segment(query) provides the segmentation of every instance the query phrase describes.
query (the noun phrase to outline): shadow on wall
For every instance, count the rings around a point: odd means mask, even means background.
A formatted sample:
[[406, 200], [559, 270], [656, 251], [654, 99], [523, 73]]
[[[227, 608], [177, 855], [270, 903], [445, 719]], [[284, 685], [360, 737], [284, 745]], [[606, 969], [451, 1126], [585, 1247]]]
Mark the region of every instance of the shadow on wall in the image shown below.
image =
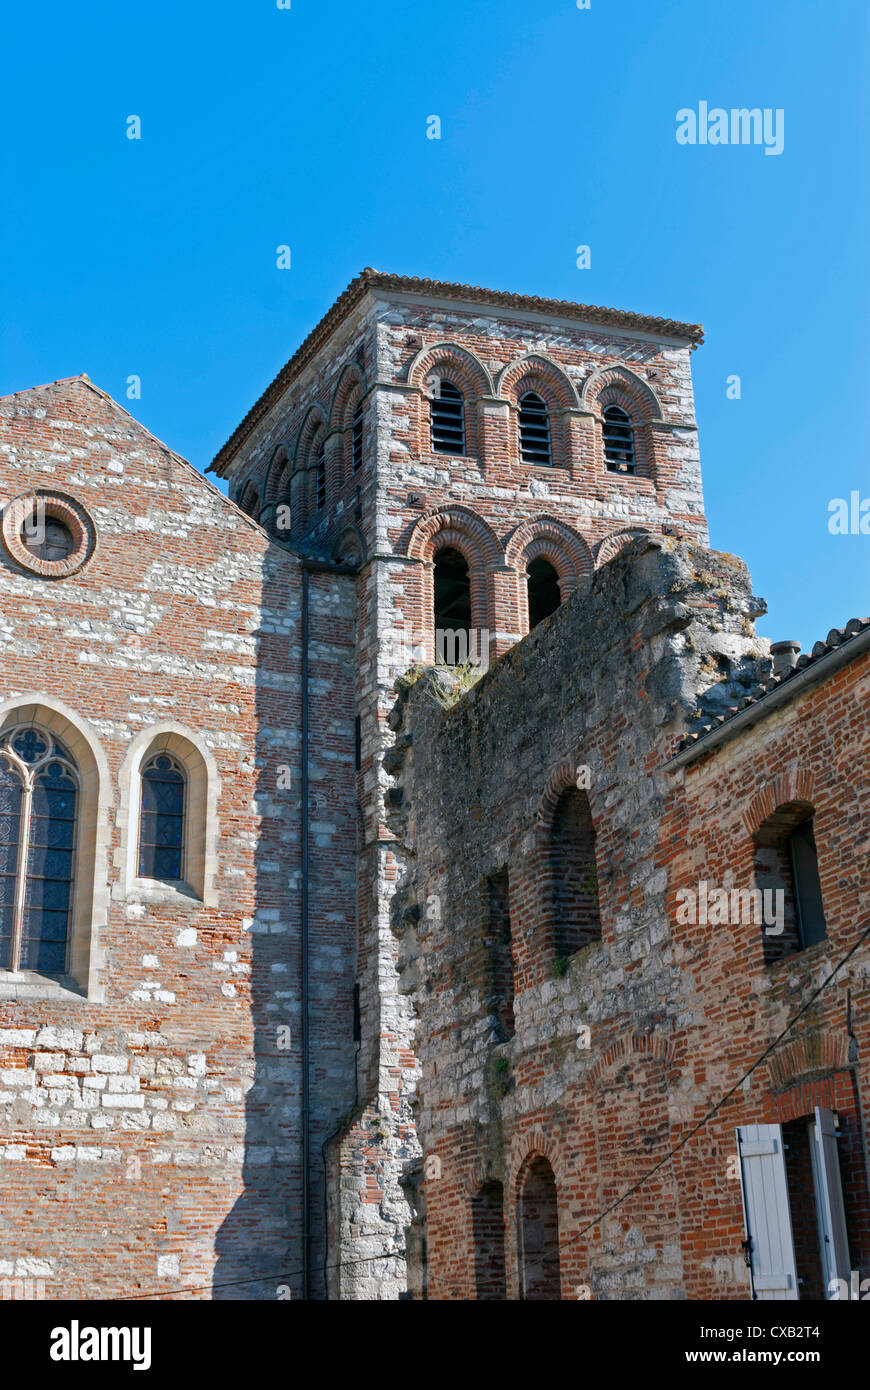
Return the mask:
[[[229, 859], [254, 851], [253, 883], [239, 891], [238, 914], [251, 922], [250, 1013], [240, 1017], [238, 1044], [252, 1057], [245, 1107], [241, 1192], [218, 1232], [212, 1294], [215, 1300], [293, 1300], [325, 1297], [328, 1253], [323, 1145], [349, 1111], [354, 1099], [353, 990], [356, 953], [355, 852], [355, 580], [317, 571], [309, 575], [308, 672], [309, 815], [308, 819], [309, 1021], [309, 1133], [304, 1139], [302, 963], [303, 649], [303, 576], [297, 555], [275, 543], [264, 556], [260, 624], [256, 637], [254, 717], [256, 730], [254, 845], [232, 842]], [[306, 1181], [309, 1194], [307, 1221], [311, 1233], [307, 1278], [305, 1271]]]

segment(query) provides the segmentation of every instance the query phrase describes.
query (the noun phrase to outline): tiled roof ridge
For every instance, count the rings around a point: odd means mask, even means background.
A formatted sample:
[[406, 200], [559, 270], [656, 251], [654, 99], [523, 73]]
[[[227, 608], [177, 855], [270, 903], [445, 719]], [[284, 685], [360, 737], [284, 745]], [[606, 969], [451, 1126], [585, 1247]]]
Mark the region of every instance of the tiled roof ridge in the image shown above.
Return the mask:
[[836, 649], [851, 641], [870, 626], [870, 617], [857, 617], [849, 620], [844, 627], [831, 629], [824, 641], [816, 641], [810, 653], [801, 654], [793, 667], [771, 677], [755, 686], [742, 700], [715, 717], [700, 728], [683, 738], [676, 752], [681, 752], [704, 740], [711, 732], [725, 724], [743, 710], [763, 700], [766, 696], [790, 681]]
[[213, 459], [208, 471], [219, 472], [321, 345], [369, 289], [389, 291], [484, 303], [527, 311], [535, 311], [570, 317], [611, 327], [632, 328], [661, 336], [685, 338], [697, 346], [703, 342], [703, 326], [623, 310], [495, 290], [454, 282], [444, 282], [417, 276], [406, 277], [368, 267], [353, 279], [311, 331], [254, 404]]

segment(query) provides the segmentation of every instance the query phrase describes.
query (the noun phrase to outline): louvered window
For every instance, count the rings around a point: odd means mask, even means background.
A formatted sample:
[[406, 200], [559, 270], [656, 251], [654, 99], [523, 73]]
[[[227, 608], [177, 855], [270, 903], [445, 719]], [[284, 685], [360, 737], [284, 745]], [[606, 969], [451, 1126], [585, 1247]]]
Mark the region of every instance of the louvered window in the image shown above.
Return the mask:
[[353, 471], [357, 472], [362, 467], [363, 459], [363, 419], [362, 402], [356, 408], [352, 422], [352, 463]]
[[441, 379], [432, 397], [430, 406], [431, 418], [431, 442], [433, 452], [461, 455], [465, 452], [464, 403], [462, 392], [450, 381]]
[[525, 463], [550, 466], [552, 462], [549, 420], [547, 406], [544, 400], [535, 392], [527, 392], [519, 401], [519, 430], [521, 459]]
[[52, 976], [66, 973], [73, 891], [78, 774], [74, 760], [60, 741], [38, 728], [27, 726], [12, 730], [0, 739], [0, 969], [32, 970]]
[[603, 431], [605, 462], [608, 470], [629, 474], [635, 474], [636, 464], [633, 429], [630, 416], [619, 406], [611, 405], [603, 413]]
[[319, 445], [316, 457], [315, 470], [316, 506], [317, 511], [324, 509], [326, 501], [326, 474], [325, 441], [322, 440]]

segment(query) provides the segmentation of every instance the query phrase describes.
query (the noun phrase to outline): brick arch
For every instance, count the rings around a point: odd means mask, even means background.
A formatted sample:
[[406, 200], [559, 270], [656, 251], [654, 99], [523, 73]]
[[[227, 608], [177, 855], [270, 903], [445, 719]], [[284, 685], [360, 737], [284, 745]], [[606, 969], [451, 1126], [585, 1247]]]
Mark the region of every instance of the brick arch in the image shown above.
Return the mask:
[[512, 420], [509, 435], [509, 451], [512, 462], [521, 464], [519, 428], [519, 401], [523, 394], [533, 391], [543, 399], [547, 407], [550, 437], [551, 465], [568, 469], [570, 465], [570, 434], [565, 411], [578, 405], [578, 398], [574, 385], [557, 363], [539, 353], [528, 353], [507, 365], [498, 376], [497, 389], [500, 396], [510, 403]]
[[357, 361], [351, 361], [342, 369], [333, 396], [328, 430], [341, 432], [341, 439], [336, 441], [334, 452], [330, 455], [337, 474], [334, 480], [335, 488], [341, 488], [353, 475], [353, 452], [352, 423], [357, 406], [362, 403], [367, 393], [367, 383], [365, 374]]
[[580, 396], [581, 408], [600, 414], [606, 405], [613, 403], [623, 405], [636, 422], [662, 421], [664, 417], [660, 401], [652, 386], [631, 369], [623, 364], [613, 364], [595, 369], [583, 384]]
[[555, 404], [562, 409], [580, 406], [575, 385], [561, 366], [552, 359], [541, 353], [528, 353], [507, 364], [499, 374], [496, 384], [496, 394], [516, 405], [521, 394], [526, 390], [536, 390], [550, 405]]
[[599, 568], [604, 564], [615, 558], [619, 553], [630, 545], [636, 540], [652, 534], [644, 529], [630, 528], [612, 533], [599, 542], [596, 550], [595, 567]]
[[540, 1128], [536, 1128], [530, 1131], [516, 1135], [511, 1142], [507, 1164], [508, 1180], [505, 1185], [505, 1191], [510, 1193], [511, 1203], [515, 1205], [519, 1196], [519, 1185], [521, 1177], [531, 1161], [539, 1157], [546, 1159], [552, 1169], [559, 1190], [567, 1179], [567, 1172], [562, 1156]]
[[357, 401], [368, 390], [366, 376], [360, 365], [354, 360], [346, 364], [340, 373], [333, 395], [329, 418], [329, 428], [341, 430], [348, 428], [352, 420], [353, 410]]
[[[766, 1068], [769, 1078], [769, 1091], [797, 1093], [825, 1076], [848, 1068], [849, 1036], [845, 1031], [838, 1034], [826, 1031], [822, 1033], [814, 1032], [780, 1045], [767, 1061]], [[793, 1095], [789, 1099], [798, 1100], [798, 1096]]]
[[309, 407], [304, 417], [297, 434], [293, 458], [294, 471], [298, 468], [307, 467], [313, 456], [311, 447], [314, 436], [321, 432], [325, 432], [328, 426], [328, 413], [322, 403], [316, 402]]
[[291, 464], [293, 453], [292, 446], [287, 442], [282, 442], [275, 447], [265, 473], [265, 481], [261, 502], [262, 506], [273, 504], [280, 500], [280, 489], [285, 471]]
[[326, 436], [328, 415], [321, 403], [317, 402], [309, 407], [298, 432], [292, 464], [286, 471], [286, 483], [290, 488], [294, 531], [309, 521], [314, 512], [315, 488], [313, 465], [320, 439]]
[[489, 571], [503, 564], [504, 554], [497, 536], [480, 516], [461, 506], [431, 511], [416, 523], [409, 538], [406, 552], [409, 558], [421, 561], [421, 578], [416, 625], [429, 662], [435, 661], [434, 622], [434, 559], [436, 551], [444, 547], [456, 548], [468, 562], [471, 593], [471, 627], [492, 632], [494, 625], [490, 620], [492, 610]]
[[253, 478], [248, 478], [239, 491], [237, 497], [237, 504], [241, 510], [255, 521], [259, 520], [261, 504], [259, 483]]
[[562, 1250], [564, 1243], [564, 1179], [559, 1172], [549, 1146], [538, 1133], [534, 1146], [519, 1163], [513, 1176], [510, 1206], [515, 1235], [515, 1276], [518, 1297], [524, 1300], [547, 1301], [563, 1298]]
[[509, 537], [505, 547], [505, 560], [516, 571], [518, 608], [521, 629], [529, 631], [528, 598], [525, 570], [531, 561], [540, 557], [549, 560], [557, 572], [562, 603], [573, 593], [581, 579], [594, 570], [594, 564], [591, 551], [585, 539], [570, 527], [554, 518], [544, 516], [519, 525]]
[[504, 1187], [502, 1171], [497, 1171], [491, 1162], [484, 1160], [478, 1160], [471, 1167], [464, 1180], [464, 1187], [469, 1196], [474, 1196], [490, 1183], [498, 1183]]
[[[664, 420], [661, 405], [652, 387], [623, 363], [595, 369], [582, 388], [581, 399], [583, 406], [597, 417], [598, 422], [594, 437], [595, 442], [594, 453], [596, 470], [614, 479], [619, 478], [625, 483], [633, 477], [655, 480], [657, 475], [656, 443], [653, 427], [655, 422]], [[629, 415], [633, 429], [636, 468], [634, 475], [611, 474], [607, 468], [604, 456], [603, 425], [603, 413], [609, 405], [617, 405]]]
[[[353, 524], [346, 525], [337, 538], [332, 552], [334, 561], [361, 565], [365, 563], [367, 556], [367, 549], [364, 538], [359, 528]], [[356, 558], [341, 558], [354, 554]]]
[[763, 822], [779, 808], [792, 803], [804, 803], [810, 805], [814, 804], [814, 775], [810, 769], [791, 767], [782, 770], [776, 777], [765, 784], [752, 798], [742, 816], [748, 835], [754, 835]]
[[442, 342], [420, 350], [410, 365], [407, 380], [421, 392], [414, 405], [414, 430], [416, 437], [416, 452], [422, 456], [431, 453], [429, 397], [426, 384], [429, 374], [437, 371], [454, 382], [464, 396], [465, 456], [479, 458], [481, 453], [481, 427], [478, 417], [477, 402], [483, 397], [495, 394], [490, 372], [471, 351], [451, 342]]
[[424, 390], [423, 383], [427, 375], [438, 368], [444, 368], [444, 375], [454, 374], [467, 399], [474, 400], [483, 395], [494, 395], [495, 391], [491, 374], [477, 356], [469, 350], [448, 340], [421, 349], [410, 364], [407, 375], [409, 384]]
[[[565, 793], [574, 790], [585, 799], [591, 826], [593, 851], [599, 835], [598, 819], [593, 806], [589, 788], [577, 786], [577, 770], [583, 763], [579, 753], [575, 760], [561, 762], [552, 770], [541, 795], [535, 820], [531, 848], [532, 880], [534, 884], [534, 906], [529, 918], [527, 940], [530, 944], [528, 966], [531, 972], [527, 981], [517, 986], [518, 991], [530, 982], [548, 978], [551, 962], [556, 955], [573, 954], [591, 941], [601, 939], [602, 923], [600, 913], [601, 885], [596, 886], [598, 927], [595, 935], [589, 935], [589, 922], [584, 923], [581, 929], [586, 939], [565, 953], [559, 941], [565, 924], [557, 905], [553, 855], [557, 811]], [[599, 864], [599, 853], [594, 851], [594, 863]]]
[[605, 1051], [588, 1070], [584, 1078], [584, 1084], [593, 1089], [603, 1080], [630, 1060], [639, 1058], [662, 1062], [669, 1066], [674, 1062], [672, 1042], [658, 1034], [651, 1034], [634, 1031], [619, 1039], [609, 1047]]
[[[415, 524], [408, 542], [406, 553], [411, 558], [429, 560], [432, 556], [432, 546], [436, 535], [444, 530], [465, 537], [473, 552], [481, 557], [488, 566], [498, 566], [504, 562], [504, 552], [496, 534], [484, 519], [471, 510], [461, 506], [435, 509], [427, 513]], [[444, 540], [444, 544], [453, 544]]]
[[536, 820], [536, 839], [539, 845], [545, 844], [551, 829], [556, 808], [563, 793], [571, 787], [576, 786], [577, 776], [577, 768], [581, 761], [579, 757], [575, 760], [562, 762], [554, 768], [548, 779], [540, 799]]

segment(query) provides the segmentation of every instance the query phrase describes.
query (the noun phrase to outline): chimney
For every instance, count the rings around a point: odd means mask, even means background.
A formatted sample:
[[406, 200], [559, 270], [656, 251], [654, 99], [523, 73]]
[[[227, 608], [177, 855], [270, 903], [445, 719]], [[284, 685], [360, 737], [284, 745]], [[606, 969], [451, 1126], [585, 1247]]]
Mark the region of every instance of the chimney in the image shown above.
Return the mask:
[[773, 675], [783, 677], [790, 673], [795, 667], [800, 651], [800, 643], [792, 640], [784, 640], [772, 644], [770, 649], [773, 660]]

